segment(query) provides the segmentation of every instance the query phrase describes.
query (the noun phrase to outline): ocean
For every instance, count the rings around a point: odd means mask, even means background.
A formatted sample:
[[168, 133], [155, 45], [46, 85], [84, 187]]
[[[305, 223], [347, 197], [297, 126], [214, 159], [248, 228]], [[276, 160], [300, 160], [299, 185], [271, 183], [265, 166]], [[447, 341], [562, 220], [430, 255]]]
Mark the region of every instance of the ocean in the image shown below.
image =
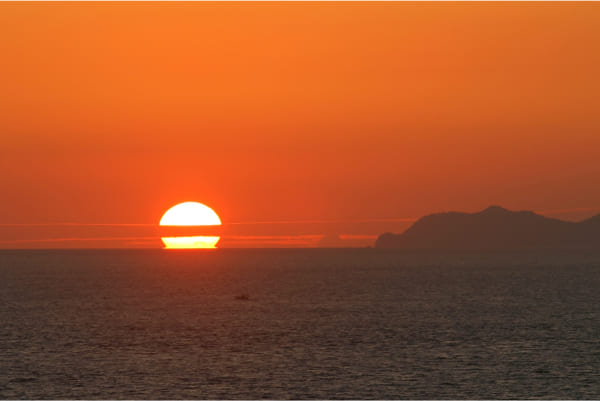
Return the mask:
[[578, 398], [600, 398], [600, 255], [568, 253], [537, 254], [411, 253], [374, 249], [222, 249], [211, 251], [119, 250], [76, 250], [0, 251], [0, 398], [169, 399], [351, 399]]

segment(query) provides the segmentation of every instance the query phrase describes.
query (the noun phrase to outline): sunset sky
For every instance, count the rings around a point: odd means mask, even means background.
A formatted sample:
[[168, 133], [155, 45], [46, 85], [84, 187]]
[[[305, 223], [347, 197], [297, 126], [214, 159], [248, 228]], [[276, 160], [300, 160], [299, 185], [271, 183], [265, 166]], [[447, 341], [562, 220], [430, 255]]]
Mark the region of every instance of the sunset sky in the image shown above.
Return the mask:
[[187, 3], [0, 3], [0, 248], [161, 247], [157, 225], [164, 211], [183, 201], [199, 201], [213, 208], [223, 221], [222, 246], [319, 246], [321, 235], [342, 235], [348, 245], [369, 245], [384, 231], [401, 232], [421, 215], [450, 210], [473, 212], [494, 204], [517, 210], [532, 210], [562, 219], [579, 220], [600, 212], [600, 3]]

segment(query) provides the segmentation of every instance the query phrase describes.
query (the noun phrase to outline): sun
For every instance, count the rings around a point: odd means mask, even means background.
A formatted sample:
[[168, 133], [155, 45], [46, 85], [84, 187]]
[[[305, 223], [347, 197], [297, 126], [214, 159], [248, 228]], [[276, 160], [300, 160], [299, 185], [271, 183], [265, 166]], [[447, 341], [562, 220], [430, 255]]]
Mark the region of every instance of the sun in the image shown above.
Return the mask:
[[[221, 226], [221, 220], [214, 210], [204, 204], [197, 202], [185, 202], [176, 205], [167, 210], [162, 217], [159, 224], [161, 226]], [[220, 238], [219, 236], [180, 236], [172, 237], [161, 237], [166, 249], [188, 249], [215, 248]]]

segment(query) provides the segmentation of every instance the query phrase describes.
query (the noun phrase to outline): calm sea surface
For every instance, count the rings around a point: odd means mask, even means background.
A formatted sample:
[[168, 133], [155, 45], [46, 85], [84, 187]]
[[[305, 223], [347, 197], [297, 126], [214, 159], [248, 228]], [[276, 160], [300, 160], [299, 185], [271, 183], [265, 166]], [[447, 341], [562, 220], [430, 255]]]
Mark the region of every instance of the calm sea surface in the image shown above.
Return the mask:
[[[369, 249], [347, 250], [85, 251], [0, 251], [0, 398], [228, 398], [364, 398], [600, 398], [600, 255], [554, 254], [415, 254]], [[246, 293], [249, 299], [236, 299]]]

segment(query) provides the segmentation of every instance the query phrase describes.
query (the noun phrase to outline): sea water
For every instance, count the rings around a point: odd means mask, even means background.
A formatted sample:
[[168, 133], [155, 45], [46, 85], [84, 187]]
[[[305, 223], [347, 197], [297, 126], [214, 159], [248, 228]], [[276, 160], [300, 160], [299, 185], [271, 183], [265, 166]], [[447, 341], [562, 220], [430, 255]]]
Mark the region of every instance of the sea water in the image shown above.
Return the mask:
[[600, 254], [458, 254], [407, 253], [378, 249], [224, 250], [209, 251], [120, 250], [0, 251], [0, 398], [120, 398], [183, 399], [198, 398], [254, 399], [361, 398], [600, 398]]

